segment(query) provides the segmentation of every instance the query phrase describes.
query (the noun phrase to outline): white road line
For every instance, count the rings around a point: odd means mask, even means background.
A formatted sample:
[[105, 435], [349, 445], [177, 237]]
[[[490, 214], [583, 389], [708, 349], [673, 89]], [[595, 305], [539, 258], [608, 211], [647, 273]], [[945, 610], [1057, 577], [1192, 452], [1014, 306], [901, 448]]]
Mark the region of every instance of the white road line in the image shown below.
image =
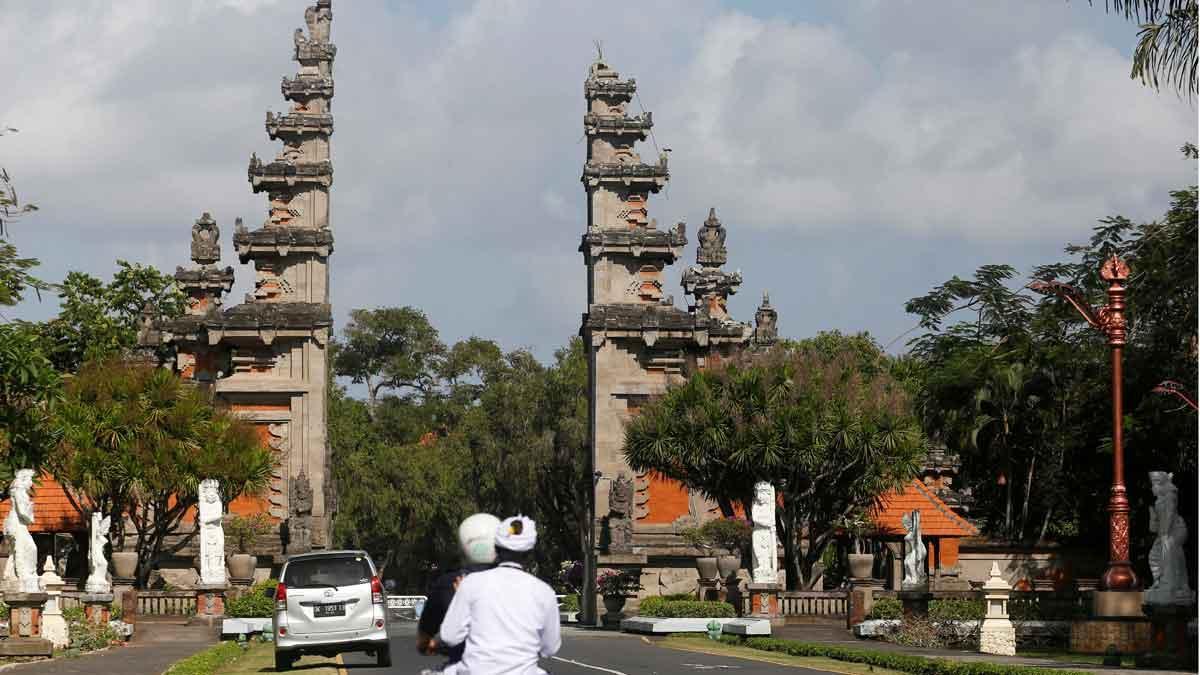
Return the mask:
[[574, 665], [581, 667], [615, 675], [629, 675], [624, 672], [587, 664], [582, 662], [570, 659], [566, 659], [555, 656], [551, 659], [558, 661]]

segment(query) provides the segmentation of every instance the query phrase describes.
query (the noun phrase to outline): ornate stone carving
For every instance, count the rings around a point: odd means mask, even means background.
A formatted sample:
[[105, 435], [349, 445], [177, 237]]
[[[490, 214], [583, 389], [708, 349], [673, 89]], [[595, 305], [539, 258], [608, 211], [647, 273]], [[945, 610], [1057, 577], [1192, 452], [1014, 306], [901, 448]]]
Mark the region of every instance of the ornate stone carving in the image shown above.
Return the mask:
[[198, 518], [200, 530], [200, 560], [201, 564], [200, 583], [217, 585], [226, 583], [226, 575], [224, 555], [223, 506], [220, 495], [218, 482], [214, 479], [207, 479], [200, 482], [199, 491]]
[[291, 515], [288, 521], [288, 538], [287, 549], [288, 553], [301, 553], [310, 551], [313, 544], [313, 530], [311, 513], [313, 508], [313, 491], [306, 472], [302, 469], [291, 483], [290, 504]]
[[316, 5], [308, 7], [305, 11], [305, 20], [311, 40], [320, 43], [328, 43], [330, 36], [330, 24], [332, 19], [331, 0], [319, 0]]
[[1145, 603], [1155, 605], [1188, 605], [1192, 603], [1192, 592], [1189, 584], [1186, 558], [1184, 546], [1187, 542], [1188, 532], [1186, 524], [1178, 511], [1178, 493], [1171, 473], [1156, 471], [1149, 473], [1155, 501], [1150, 514], [1150, 528], [1156, 537], [1149, 554], [1149, 563], [1154, 583], [1145, 591]]
[[627, 553], [632, 551], [633, 540], [633, 506], [635, 489], [634, 482], [626, 473], [621, 472], [616, 479], [612, 481], [609, 494], [609, 520], [610, 540], [609, 551]]
[[4, 534], [9, 539], [11, 551], [10, 558], [13, 568], [13, 574], [9, 581], [15, 581], [19, 592], [35, 593], [42, 591], [37, 571], [37, 548], [28, 527], [36, 520], [32, 493], [34, 471], [29, 469], [22, 469], [17, 471], [9, 489], [11, 507], [4, 523]]
[[191, 259], [199, 265], [207, 265], [214, 264], [220, 260], [219, 227], [208, 212], [204, 212], [200, 218], [196, 220], [192, 228]]
[[89, 567], [89, 574], [86, 581], [85, 590], [89, 593], [110, 593], [111, 586], [108, 576], [108, 563], [105, 553], [105, 547], [108, 542], [111, 520], [110, 516], [103, 516], [99, 513], [92, 513], [91, 520], [88, 555]]
[[920, 523], [920, 510], [915, 510], [902, 517], [902, 523], [906, 530], [904, 541], [905, 546], [904, 565], [904, 576], [902, 588], [921, 588], [927, 586], [926, 548], [921, 538]]
[[979, 649], [981, 653], [1012, 656], [1016, 654], [1016, 642], [1015, 629], [1009, 617], [1007, 604], [1009, 600], [1011, 588], [1001, 575], [998, 563], [993, 561], [989, 577], [983, 588], [986, 610], [986, 614], [980, 630], [980, 644]]
[[768, 292], [764, 290], [762, 302], [755, 314], [755, 328], [753, 340], [756, 346], [763, 347], [772, 345], [776, 342], [778, 337], [777, 326], [778, 312], [771, 306]]
[[755, 498], [752, 506], [751, 517], [753, 527], [752, 534], [753, 582], [757, 584], [773, 584], [778, 582], [778, 570], [775, 511], [776, 507], [775, 487], [766, 481], [755, 484]]

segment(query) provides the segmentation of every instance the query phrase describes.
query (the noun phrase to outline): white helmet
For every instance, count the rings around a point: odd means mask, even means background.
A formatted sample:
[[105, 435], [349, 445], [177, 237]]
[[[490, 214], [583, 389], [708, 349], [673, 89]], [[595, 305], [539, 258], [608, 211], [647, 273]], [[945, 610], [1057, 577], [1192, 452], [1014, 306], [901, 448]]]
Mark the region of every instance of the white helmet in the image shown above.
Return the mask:
[[486, 513], [477, 513], [465, 519], [458, 528], [458, 537], [465, 564], [490, 564], [496, 561], [495, 540], [495, 532], [501, 521], [496, 517]]

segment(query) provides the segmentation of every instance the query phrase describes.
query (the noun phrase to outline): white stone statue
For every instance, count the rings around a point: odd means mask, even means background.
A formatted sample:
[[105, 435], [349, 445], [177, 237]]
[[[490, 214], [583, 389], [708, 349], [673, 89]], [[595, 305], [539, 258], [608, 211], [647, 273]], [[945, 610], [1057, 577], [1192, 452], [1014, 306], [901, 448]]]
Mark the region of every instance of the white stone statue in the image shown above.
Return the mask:
[[91, 516], [90, 540], [88, 553], [89, 571], [85, 586], [85, 592], [95, 594], [106, 594], [111, 592], [111, 584], [108, 578], [108, 563], [105, 553], [111, 522], [111, 518], [94, 511]]
[[1153, 494], [1157, 497], [1150, 513], [1150, 527], [1156, 537], [1149, 554], [1149, 563], [1154, 583], [1145, 593], [1145, 603], [1155, 605], [1192, 604], [1192, 592], [1189, 585], [1186, 558], [1184, 548], [1188, 534], [1186, 523], [1178, 512], [1178, 500], [1177, 489], [1173, 482], [1173, 474], [1155, 471], [1149, 473]]
[[927, 585], [926, 559], [926, 548], [921, 538], [920, 523], [920, 510], [915, 510], [902, 517], [902, 523], [906, 530], [905, 540], [904, 573], [902, 588], [919, 588]]
[[37, 571], [37, 548], [28, 528], [34, 521], [34, 507], [31, 493], [34, 473], [31, 469], [22, 469], [17, 471], [9, 489], [11, 507], [4, 523], [4, 535], [9, 538], [12, 550], [10, 556], [13, 566], [18, 592], [35, 593], [42, 591]]
[[200, 558], [201, 562], [200, 581], [203, 584], [221, 585], [226, 583], [226, 575], [224, 555], [224, 537], [222, 525], [223, 509], [219, 491], [218, 483], [214, 478], [200, 481], [199, 490], [198, 519], [200, 530]]
[[755, 499], [752, 507], [751, 518], [753, 526], [752, 535], [752, 581], [757, 584], [774, 584], [778, 582], [777, 563], [776, 524], [775, 518], [776, 494], [773, 485], [768, 482], [758, 482], [755, 487]]

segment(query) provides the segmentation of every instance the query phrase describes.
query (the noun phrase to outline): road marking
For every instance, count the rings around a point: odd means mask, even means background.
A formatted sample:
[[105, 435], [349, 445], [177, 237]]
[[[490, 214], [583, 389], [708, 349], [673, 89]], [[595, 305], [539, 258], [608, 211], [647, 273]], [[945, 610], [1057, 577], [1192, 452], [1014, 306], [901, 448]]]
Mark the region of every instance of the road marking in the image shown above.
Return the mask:
[[335, 660], [338, 665], [337, 669], [338, 675], [348, 675], [343, 659], [343, 654], [338, 654], [335, 659]]
[[596, 666], [580, 662], [580, 661], [553, 656], [552, 659], [558, 661], [578, 666], [584, 668], [595, 670], [613, 675], [628, 675], [627, 673], [598, 666]]

